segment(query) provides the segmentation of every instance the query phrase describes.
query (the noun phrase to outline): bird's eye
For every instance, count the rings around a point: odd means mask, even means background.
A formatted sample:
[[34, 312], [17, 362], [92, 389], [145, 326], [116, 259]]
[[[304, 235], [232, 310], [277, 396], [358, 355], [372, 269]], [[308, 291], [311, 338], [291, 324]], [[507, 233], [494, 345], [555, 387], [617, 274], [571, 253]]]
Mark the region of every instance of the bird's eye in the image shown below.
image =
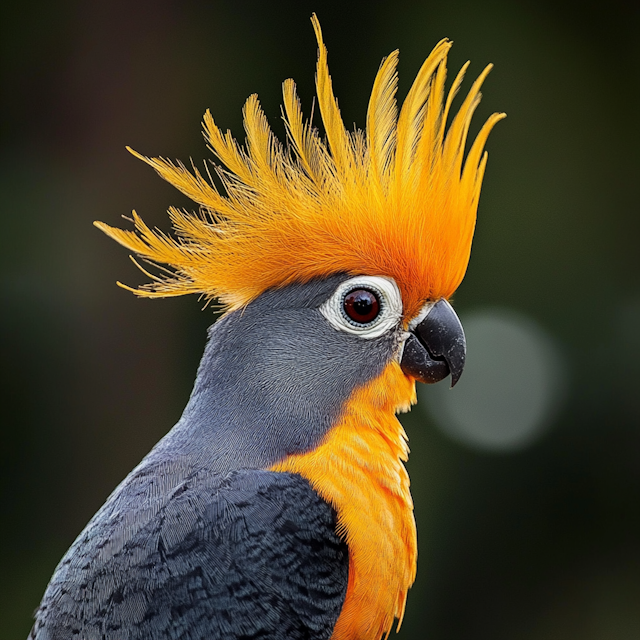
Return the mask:
[[401, 293], [393, 279], [380, 276], [361, 275], [350, 278], [342, 282], [330, 297], [318, 308], [334, 329], [365, 339], [373, 339], [381, 336], [386, 332], [395, 330], [400, 326], [402, 317], [402, 304]]
[[377, 295], [373, 291], [363, 288], [359, 288], [347, 292], [343, 301], [343, 308], [344, 312], [349, 319], [359, 324], [368, 324], [377, 318], [380, 312], [380, 302]]

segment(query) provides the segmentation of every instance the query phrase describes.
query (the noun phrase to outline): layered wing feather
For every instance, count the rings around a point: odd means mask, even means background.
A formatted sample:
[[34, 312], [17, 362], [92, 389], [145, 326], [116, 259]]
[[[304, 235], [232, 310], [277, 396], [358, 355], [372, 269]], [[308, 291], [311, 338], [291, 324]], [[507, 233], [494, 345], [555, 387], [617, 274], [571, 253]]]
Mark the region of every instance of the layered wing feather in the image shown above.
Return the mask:
[[174, 463], [143, 467], [134, 472], [99, 511], [62, 560], [43, 598], [30, 639], [166, 640], [179, 638], [193, 640], [229, 640], [267, 637], [273, 640], [328, 640], [339, 614], [347, 588], [348, 559], [346, 545], [335, 533], [335, 514], [299, 475], [261, 471], [239, 471], [213, 476], [204, 471], [182, 475]]

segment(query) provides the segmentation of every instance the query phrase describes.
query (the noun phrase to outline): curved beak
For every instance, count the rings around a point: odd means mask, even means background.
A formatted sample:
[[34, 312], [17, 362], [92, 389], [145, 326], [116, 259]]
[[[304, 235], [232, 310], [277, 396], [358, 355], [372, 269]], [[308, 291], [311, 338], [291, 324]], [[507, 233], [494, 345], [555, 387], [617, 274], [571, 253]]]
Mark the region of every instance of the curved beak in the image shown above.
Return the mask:
[[451, 388], [457, 383], [463, 371], [466, 353], [466, 344], [464, 332], [459, 319], [452, 307], [444, 298], [438, 301], [425, 307], [426, 315], [420, 314], [418, 324], [410, 329], [410, 334], [406, 341], [401, 361], [401, 368], [407, 374], [424, 383], [434, 383], [442, 380], [451, 373]]

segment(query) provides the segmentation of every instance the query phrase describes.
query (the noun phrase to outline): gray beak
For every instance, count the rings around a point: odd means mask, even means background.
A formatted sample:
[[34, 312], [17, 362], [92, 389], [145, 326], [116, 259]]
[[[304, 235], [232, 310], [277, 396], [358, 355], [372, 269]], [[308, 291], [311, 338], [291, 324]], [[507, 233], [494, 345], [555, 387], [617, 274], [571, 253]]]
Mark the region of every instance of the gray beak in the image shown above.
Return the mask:
[[442, 380], [451, 373], [451, 388], [457, 383], [463, 371], [466, 353], [466, 344], [464, 332], [459, 319], [452, 307], [445, 299], [441, 299], [429, 309], [426, 316], [411, 332], [405, 343], [401, 366], [404, 372], [421, 382], [431, 384]]

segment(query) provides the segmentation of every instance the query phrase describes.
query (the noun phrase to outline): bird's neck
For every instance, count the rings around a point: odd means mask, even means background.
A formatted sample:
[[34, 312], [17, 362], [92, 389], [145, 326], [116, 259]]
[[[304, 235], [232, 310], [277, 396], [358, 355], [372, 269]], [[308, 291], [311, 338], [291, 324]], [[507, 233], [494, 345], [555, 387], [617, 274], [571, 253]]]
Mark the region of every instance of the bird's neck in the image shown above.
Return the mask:
[[271, 468], [276, 471], [298, 473], [308, 479], [316, 491], [335, 508], [338, 514], [338, 529], [348, 542], [350, 556], [349, 583], [346, 599], [331, 640], [377, 640], [391, 629], [394, 618], [402, 618], [407, 591], [415, 579], [417, 550], [416, 533], [408, 475], [403, 464], [408, 455], [406, 435], [395, 414], [408, 408], [415, 400], [415, 384], [404, 375], [397, 363], [391, 362], [377, 379], [353, 392], [339, 420], [316, 449], [306, 454], [295, 455]]
[[[274, 323], [268, 324], [255, 309], [247, 308], [244, 313], [234, 312], [222, 318], [212, 327], [191, 397], [180, 421], [155, 449], [153, 456], [180, 457], [190, 464], [218, 473], [240, 468], [266, 469], [289, 455], [313, 450], [339, 418], [342, 408], [355, 387], [362, 383], [365, 374], [359, 371], [358, 364], [346, 361], [332, 371], [333, 376], [329, 377], [315, 366], [312, 358], [306, 357], [308, 343], [312, 338], [293, 340], [291, 334]], [[335, 332], [319, 313], [306, 320], [311, 324], [315, 319], [319, 325], [308, 330], [317, 334]]]

